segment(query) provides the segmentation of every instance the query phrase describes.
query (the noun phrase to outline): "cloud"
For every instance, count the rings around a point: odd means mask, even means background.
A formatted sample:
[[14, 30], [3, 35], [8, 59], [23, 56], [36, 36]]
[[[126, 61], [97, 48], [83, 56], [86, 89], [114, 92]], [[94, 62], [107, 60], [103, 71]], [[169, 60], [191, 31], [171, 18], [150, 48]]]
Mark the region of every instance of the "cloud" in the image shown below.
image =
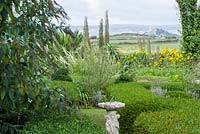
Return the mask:
[[65, 9], [69, 15], [71, 19], [69, 23], [72, 25], [81, 25], [83, 24], [84, 16], [87, 16], [88, 18], [89, 23], [93, 25], [98, 25], [99, 23], [100, 18], [103, 18], [105, 14], [105, 10], [109, 10], [110, 23], [113, 24], [121, 24], [125, 23], [132, 24], [175, 24], [179, 23], [179, 14], [175, 0], [66, 0], [57, 0]]

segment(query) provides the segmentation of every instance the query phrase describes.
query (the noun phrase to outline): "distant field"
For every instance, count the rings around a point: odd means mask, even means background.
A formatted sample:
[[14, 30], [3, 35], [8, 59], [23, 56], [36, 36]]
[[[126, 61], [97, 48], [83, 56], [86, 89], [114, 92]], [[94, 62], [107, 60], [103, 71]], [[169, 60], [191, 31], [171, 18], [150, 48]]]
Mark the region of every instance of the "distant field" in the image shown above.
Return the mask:
[[[156, 51], [157, 46], [160, 46], [160, 49], [162, 49], [166, 47], [171, 48], [175, 48], [180, 49], [180, 42], [166, 42], [164, 43], [153, 43], [151, 44], [152, 48], [152, 51]], [[121, 45], [113, 45], [116, 46], [117, 48], [124, 49], [128, 49], [126, 48], [130, 49], [134, 49], [133, 48], [137, 49], [138, 48], [138, 44], [134, 44], [130, 45], [131, 44], [125, 44]]]
[[[153, 37], [137, 35], [133, 34], [125, 33], [126, 34], [122, 34], [112, 35], [110, 37], [110, 43], [114, 46], [115, 46], [120, 49], [125, 50], [125, 49], [132, 50], [137, 51], [138, 47], [139, 49], [139, 44], [140, 40], [142, 43], [140, 43], [146, 47], [148, 43], [148, 39], [150, 38], [150, 42], [152, 50], [150, 51], [156, 51], [157, 46], [160, 46], [160, 50], [161, 50], [166, 47], [171, 48], [181, 49], [180, 48], [180, 41], [177, 41], [179, 40], [175, 38]], [[97, 44], [97, 40], [96, 39], [91, 41], [94, 42], [92, 43]], [[143, 44], [143, 39], [145, 39], [144, 43]]]

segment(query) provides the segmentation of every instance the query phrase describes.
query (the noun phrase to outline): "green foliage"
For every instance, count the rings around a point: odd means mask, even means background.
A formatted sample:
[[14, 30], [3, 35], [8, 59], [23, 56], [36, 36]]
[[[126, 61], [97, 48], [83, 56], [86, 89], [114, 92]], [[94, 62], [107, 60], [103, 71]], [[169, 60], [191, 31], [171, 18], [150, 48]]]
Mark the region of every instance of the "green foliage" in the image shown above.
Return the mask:
[[[159, 67], [146, 67], [140, 68], [136, 70], [136, 76], [139, 78], [145, 76], [147, 80], [152, 81], [158, 80], [170, 82], [174, 83], [176, 86], [175, 82], [178, 82], [176, 83], [182, 82], [184, 84], [188, 82], [194, 77], [194, 73], [191, 66], [191, 68], [190, 68], [184, 65], [180, 66], [181, 65], [165, 65], [167, 66]], [[174, 86], [175, 88], [177, 87], [175, 86]], [[152, 76], [154, 77], [151, 77]]]
[[47, 134], [45, 133], [52, 134], [65, 134], [63, 133], [70, 134], [104, 134], [105, 132], [105, 130], [104, 130], [100, 127], [93, 121], [92, 120], [87, 118], [88, 117], [79, 117], [76, 115], [66, 115], [66, 113], [61, 113], [57, 114], [55, 113], [51, 113], [53, 114], [48, 114], [44, 117], [37, 118], [33, 120], [25, 126], [24, 130], [20, 133], [23, 134]]
[[87, 46], [91, 47], [90, 39], [89, 32], [89, 28], [88, 24], [87, 17], [85, 17], [84, 25], [83, 32], [84, 46], [87, 47]]
[[115, 81], [118, 82], [133, 82], [134, 81], [136, 76], [135, 75], [135, 70], [127, 68], [126, 67], [128, 66], [123, 66], [121, 70], [119, 78]]
[[197, 111], [192, 111], [188, 112], [184, 111], [176, 112], [172, 111], [168, 111], [147, 113], [143, 113], [139, 116], [135, 122], [135, 126], [134, 127], [136, 132], [134, 133], [139, 134], [196, 134], [200, 133], [200, 127], [199, 129], [200, 122], [199, 111], [195, 110]]
[[82, 93], [86, 93], [91, 98], [95, 92], [99, 91], [105, 91], [105, 88], [110, 84], [114, 82], [117, 77], [118, 70], [118, 66], [116, 64], [114, 60], [107, 52], [102, 50], [98, 48], [92, 48], [92, 49], [84, 53], [84, 55], [74, 55], [69, 53], [64, 57], [69, 68], [73, 82], [75, 82], [78, 86]]
[[119, 110], [120, 116], [121, 116], [119, 120], [120, 124], [120, 132], [123, 133], [131, 133], [132, 131], [132, 124], [134, 124], [134, 122], [137, 116], [139, 116], [142, 112], [157, 111], [164, 109], [171, 109], [169, 105], [166, 105], [167, 103], [157, 96], [156, 96], [149, 91], [144, 88], [138, 84], [134, 83], [119, 83], [121, 84], [116, 84], [109, 87], [108, 89], [111, 93], [111, 95], [115, 97], [116, 100], [119, 101], [124, 102], [126, 105], [125, 109]]
[[[46, 70], [52, 68], [52, 62], [51, 55], [47, 49], [50, 49], [52, 44], [58, 44], [57, 38], [60, 32], [65, 32], [64, 24], [66, 24], [65, 19], [69, 19], [63, 8], [54, 1], [50, 0], [46, 1], [42, 0], [43, 1], [27, 0], [23, 1], [15, 0], [4, 0], [0, 2], [0, 16], [4, 18], [0, 20], [0, 111], [1, 115], [0, 120], [7, 121], [4, 117], [3, 115], [10, 115], [5, 117], [14, 117], [7, 123], [13, 123], [13, 125], [19, 125], [20, 120], [24, 118], [24, 113], [31, 113], [37, 111], [38, 109], [42, 111], [50, 108], [55, 111], [60, 109], [56, 109], [57, 106], [64, 106], [61, 104], [61, 100], [66, 99], [64, 94], [64, 98], [59, 91], [51, 91], [41, 76], [45, 74]], [[52, 20], [57, 20], [59, 26], [56, 26]]]
[[182, 45], [183, 49], [188, 53], [190, 53], [194, 54], [195, 57], [199, 56], [200, 51], [200, 9], [197, 5], [198, 0], [177, 0], [178, 4], [179, 4], [179, 8], [181, 16], [182, 30], [182, 36], [183, 40]]
[[108, 11], [106, 11], [105, 25], [105, 45], [108, 44], [109, 44], [110, 40], [110, 38], [109, 35], [110, 37], [109, 32], [109, 24]]
[[75, 101], [80, 101], [79, 95], [75, 84], [71, 82], [63, 81], [48, 81], [48, 86], [52, 88], [50, 89], [57, 90], [64, 90], [64, 91], [69, 99], [73, 102], [73, 101], [77, 102]]
[[18, 134], [18, 129], [13, 125], [8, 123], [2, 122], [0, 119], [0, 129], [1, 133], [6, 134]]
[[[159, 97], [153, 94], [148, 90], [147, 90], [138, 84], [136, 83], [119, 83], [121, 84], [116, 84], [111, 86], [108, 88], [112, 95], [115, 97], [117, 101], [125, 102], [126, 106], [124, 109], [119, 110], [119, 112], [121, 116], [119, 122], [120, 120], [120, 129], [121, 133], [135, 133], [140, 132], [140, 126], [136, 124], [135, 126], [134, 123], [137, 122], [137, 118], [141, 115], [141, 113], [147, 114], [152, 112], [173, 111], [178, 113], [179, 112], [185, 112], [183, 113], [194, 112], [199, 113], [199, 108], [200, 104], [199, 100], [193, 99], [187, 98], [189, 97], [179, 98], [165, 98]], [[145, 119], [144, 123], [149, 119], [147, 117], [147, 120]], [[147, 129], [151, 130], [151, 126]], [[177, 121], [173, 120], [174, 124]], [[157, 124], [158, 126], [163, 124]], [[195, 117], [190, 117], [193, 118]], [[149, 125], [151, 124], [150, 122]], [[145, 132], [147, 131], [142, 131]]]
[[92, 119], [104, 129], [105, 129], [105, 120], [106, 110], [104, 109], [95, 108], [92, 108], [88, 109], [81, 109], [81, 113], [90, 118], [91, 119]]
[[[65, 48], [66, 50], [71, 51], [76, 50], [80, 47], [80, 43], [81, 43], [83, 39], [83, 35], [77, 31], [73, 32], [68, 28], [64, 30], [66, 31], [64, 32], [60, 32], [58, 35], [57, 39], [59, 46], [61, 46]], [[58, 51], [60, 52], [63, 50]]]
[[65, 68], [61, 68], [63, 69], [59, 69], [56, 71], [51, 75], [51, 79], [54, 80], [68, 81], [72, 81], [71, 77], [69, 75], [69, 70]]
[[164, 96], [168, 98], [186, 98], [190, 99], [193, 98], [191, 95], [185, 92], [181, 91], [169, 91], [165, 93]]
[[[157, 86], [159, 86], [163, 89], [165, 89], [169, 91], [175, 91], [173, 90], [178, 91], [183, 91], [187, 89], [191, 89], [186, 85], [189, 85], [193, 83], [189, 83], [185, 84], [187, 83], [177, 82], [162, 82]], [[147, 89], [151, 89], [151, 86], [156, 83], [154, 82], [139, 82], [140, 85]]]
[[99, 43], [98, 41], [99, 48], [102, 48], [104, 46], [104, 42], [103, 29], [103, 19], [100, 20], [99, 31]]

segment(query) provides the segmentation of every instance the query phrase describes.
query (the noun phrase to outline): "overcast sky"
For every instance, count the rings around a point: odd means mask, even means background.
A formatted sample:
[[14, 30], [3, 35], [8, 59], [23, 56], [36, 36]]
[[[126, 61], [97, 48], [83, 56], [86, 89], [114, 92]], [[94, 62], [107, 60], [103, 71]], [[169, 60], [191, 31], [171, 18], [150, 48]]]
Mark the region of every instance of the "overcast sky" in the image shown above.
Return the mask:
[[83, 25], [85, 15], [86, 17], [87, 15], [88, 19], [89, 25], [97, 25], [99, 24], [99, 20], [105, 16], [105, 10], [109, 11], [110, 24], [139, 24], [158, 25], [162, 25], [179, 24], [179, 14], [175, 0], [56, 0], [65, 10], [68, 14], [71, 19], [70, 19], [69, 23], [71, 26], [76, 25]]

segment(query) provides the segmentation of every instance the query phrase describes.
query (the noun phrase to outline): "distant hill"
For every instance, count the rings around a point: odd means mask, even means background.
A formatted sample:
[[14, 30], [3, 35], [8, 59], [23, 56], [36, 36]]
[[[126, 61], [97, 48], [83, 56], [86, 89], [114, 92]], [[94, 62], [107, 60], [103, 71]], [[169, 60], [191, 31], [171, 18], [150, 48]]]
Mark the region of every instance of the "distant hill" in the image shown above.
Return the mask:
[[165, 30], [157, 28], [153, 28], [155, 29], [150, 29], [148, 32], [144, 33], [145, 35], [152, 36], [165, 37], [179, 37], [179, 35], [171, 33]]
[[[112, 35], [124, 33], [130, 33], [139, 34], [143, 34], [147, 33], [152, 32], [152, 29], [156, 29], [157, 30], [153, 32], [159, 33], [157, 34], [161, 33], [165, 35], [170, 35], [170, 33], [175, 35], [179, 35], [181, 34], [177, 31], [180, 31], [181, 27], [180, 25], [154, 25], [156, 26], [148, 25], [143, 25], [127, 24], [113, 24], [115, 25], [110, 25], [110, 35]], [[90, 35], [93, 36], [98, 36], [99, 26], [95, 25], [97, 26], [89, 26], [90, 30]], [[71, 27], [73, 31], [77, 30], [82, 31], [83, 27], [84, 26], [71, 26]], [[163, 30], [165, 31], [162, 31]], [[169, 33], [166, 33], [167, 32]]]

